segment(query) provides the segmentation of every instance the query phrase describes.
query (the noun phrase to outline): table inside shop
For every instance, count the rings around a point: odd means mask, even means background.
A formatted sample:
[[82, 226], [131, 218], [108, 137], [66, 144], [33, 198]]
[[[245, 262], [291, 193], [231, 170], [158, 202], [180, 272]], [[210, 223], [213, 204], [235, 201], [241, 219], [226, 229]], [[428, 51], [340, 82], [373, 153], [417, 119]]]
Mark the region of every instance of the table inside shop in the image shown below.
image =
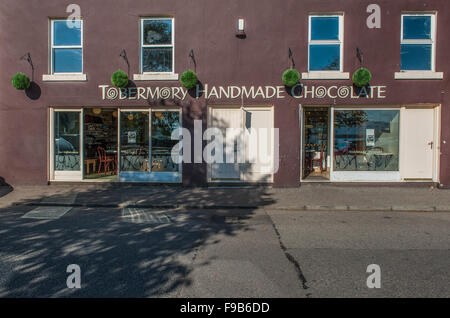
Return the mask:
[[142, 149], [140, 148], [122, 149], [120, 154], [121, 156], [121, 168], [128, 169], [130, 166], [133, 170], [131, 171], [149, 171], [148, 154], [147, 149]]
[[167, 171], [171, 171], [172, 169], [168, 167], [171, 162], [170, 158], [171, 156], [171, 152], [169, 148], [165, 147], [153, 147], [152, 150], [152, 161], [151, 159], [152, 167], [152, 171], [159, 172]]
[[91, 167], [92, 164], [93, 169], [92, 169], [95, 173], [96, 167], [97, 159], [93, 158], [95, 159], [86, 159], [84, 160], [86, 167], [86, 174], [89, 175], [91, 171], [90, 167]]

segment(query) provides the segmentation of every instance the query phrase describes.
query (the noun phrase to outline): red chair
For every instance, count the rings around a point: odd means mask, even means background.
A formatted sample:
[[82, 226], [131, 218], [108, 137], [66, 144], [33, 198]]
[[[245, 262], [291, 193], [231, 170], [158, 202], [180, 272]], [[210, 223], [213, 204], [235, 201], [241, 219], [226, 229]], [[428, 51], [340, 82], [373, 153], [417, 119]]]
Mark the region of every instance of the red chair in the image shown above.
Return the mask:
[[323, 146], [322, 145], [320, 153], [320, 157], [318, 158], [310, 158], [310, 171], [313, 171], [313, 166], [314, 162], [319, 162], [320, 166], [320, 168], [321, 174], [324, 170], [323, 167], [324, 151], [325, 147]]
[[99, 146], [97, 149], [98, 154], [99, 158], [99, 163], [98, 172], [96, 173], [100, 173], [102, 164], [103, 162], [103, 169], [105, 173], [110, 171], [110, 164], [112, 164], [114, 169], [115, 161], [115, 159], [113, 158], [108, 158], [106, 154], [106, 150], [103, 148]]

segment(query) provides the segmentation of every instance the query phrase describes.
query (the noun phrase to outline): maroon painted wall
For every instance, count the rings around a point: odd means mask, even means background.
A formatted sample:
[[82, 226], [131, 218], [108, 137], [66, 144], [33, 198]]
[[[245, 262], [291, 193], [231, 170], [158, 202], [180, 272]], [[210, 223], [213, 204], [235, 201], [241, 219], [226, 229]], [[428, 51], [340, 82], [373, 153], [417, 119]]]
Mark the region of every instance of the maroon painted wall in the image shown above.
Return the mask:
[[[449, 78], [450, 69], [448, 32], [450, 28], [450, 0], [411, 1], [407, 0], [378, 0], [382, 13], [382, 29], [367, 29], [366, 24], [366, 9], [372, 0], [169, 0], [77, 0], [84, 22], [84, 67], [88, 82], [42, 82], [42, 74], [48, 74], [49, 17], [66, 17], [66, 6], [75, 1], [47, 0], [1, 0], [0, 5], [0, 146], [0, 176], [12, 184], [41, 184], [47, 181], [48, 106], [146, 106], [142, 101], [116, 101], [102, 100], [98, 85], [109, 84], [112, 72], [119, 68], [126, 69], [125, 62], [119, 57], [122, 47], [126, 49], [131, 66], [131, 74], [139, 73], [139, 17], [174, 15], [175, 19], [175, 71], [179, 74], [192, 66], [188, 57], [189, 50], [194, 49], [199, 80], [212, 86], [244, 85], [249, 86], [281, 85], [281, 74], [289, 66], [288, 47], [292, 49], [297, 69], [301, 72], [307, 71], [307, 58], [308, 14], [318, 12], [344, 12], [344, 71], [352, 73], [359, 65], [354, 53], [357, 46], [364, 51], [365, 66], [371, 70], [373, 75], [372, 85], [387, 85], [387, 99], [370, 101], [387, 105], [427, 103], [442, 103], [442, 130], [441, 157], [440, 182], [450, 186], [450, 117]], [[410, 81], [394, 81], [394, 73], [400, 69], [400, 16], [402, 11], [438, 10], [436, 71], [444, 72], [444, 80]], [[243, 101], [249, 104], [275, 104], [275, 127], [280, 129], [280, 168], [275, 177], [275, 186], [298, 186], [300, 171], [299, 104], [334, 104], [332, 99], [310, 100], [298, 100], [288, 96], [283, 100]], [[18, 58], [30, 51], [35, 67], [34, 80], [41, 90], [40, 98], [32, 100], [24, 92], [15, 90], [10, 83], [12, 75], [20, 71], [32, 76], [29, 65]], [[190, 97], [183, 102], [183, 124], [192, 129], [194, 119], [202, 119], [206, 127], [206, 109], [208, 104], [237, 103], [241, 101], [206, 101], [203, 97], [197, 100]], [[205, 184], [206, 180], [205, 165], [185, 165], [183, 169], [183, 183], [187, 185]], [[237, 39], [235, 35], [238, 16], [245, 18], [247, 39]], [[307, 85], [351, 85], [351, 80], [320, 81], [303, 81]], [[136, 82], [136, 86], [179, 86], [178, 81], [162, 82]], [[340, 104], [362, 104], [358, 99], [336, 100]]]

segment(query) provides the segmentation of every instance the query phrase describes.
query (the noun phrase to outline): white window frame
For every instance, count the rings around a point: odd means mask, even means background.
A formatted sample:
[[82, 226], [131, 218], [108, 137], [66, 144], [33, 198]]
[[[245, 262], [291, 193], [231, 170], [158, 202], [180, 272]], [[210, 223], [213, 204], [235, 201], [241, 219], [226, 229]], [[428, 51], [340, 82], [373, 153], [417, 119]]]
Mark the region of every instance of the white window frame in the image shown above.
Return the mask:
[[[54, 21], [65, 21], [65, 19], [50, 19], [50, 26], [49, 49], [49, 74], [43, 74], [42, 79], [44, 81], [86, 81], [88, 77], [84, 73], [84, 49], [83, 45], [84, 41], [84, 26], [82, 18], [74, 21], [80, 21], [81, 25], [81, 45], [65, 46], [54, 46]], [[56, 48], [62, 48], [60, 49], [69, 48], [77, 48], [82, 50], [82, 59], [81, 72], [74, 72], [66, 73], [60, 72], [56, 73], [54, 72], [53, 51]]]
[[[400, 41], [400, 45], [414, 44], [423, 45], [432, 45], [431, 60], [431, 70], [401, 70], [395, 73], [395, 79], [443, 79], [443, 72], [435, 72], [436, 62], [436, 13], [405, 13], [401, 14], [401, 26]], [[404, 39], [404, 18], [409, 16], [423, 16], [431, 18], [431, 39]]]
[[[62, 19], [52, 19], [51, 22], [50, 53], [50, 57], [51, 61], [50, 64], [51, 70], [51, 74], [61, 74], [59, 75], [68, 74], [83, 74], [83, 68], [84, 60], [83, 55], [84, 51], [83, 46], [83, 21], [82, 19], [76, 20], [73, 21], [76, 22], [80, 22], [81, 28], [81, 41], [80, 45], [54, 45], [54, 24], [55, 22], [66, 21]], [[54, 66], [53, 53], [54, 49], [81, 49], [82, 51], [81, 72], [55, 72], [54, 70]]]
[[[330, 14], [310, 15], [308, 17], [308, 73], [302, 73], [302, 79], [349, 79], [349, 73], [343, 73], [344, 65], [344, 15], [337, 13]], [[310, 70], [310, 45], [340, 45], [340, 69], [332, 71], [324, 71]], [[312, 22], [311, 24], [313, 18], [321, 18], [324, 17], [337, 17], [339, 20], [339, 40], [311, 40], [311, 34]]]
[[[401, 45], [409, 45], [407, 44], [415, 45], [413, 44], [420, 45], [432, 45], [431, 60], [431, 70], [426, 71], [435, 71], [435, 40], [436, 28], [435, 30], [436, 23], [435, 18], [436, 18], [435, 14], [426, 14], [418, 13], [416, 14], [401, 14]], [[404, 17], [411, 17], [409, 16], [426, 17], [431, 17], [431, 39], [404, 39]], [[400, 70], [406, 72], [408, 70]]]
[[[175, 19], [172, 17], [141, 17], [140, 20], [140, 46], [139, 50], [140, 62], [140, 74], [134, 74], [133, 79], [136, 80], [178, 80], [178, 74], [175, 73]], [[164, 48], [162, 47], [172, 48], [172, 72], [143, 72], [143, 49], [146, 48], [159, 48], [157, 47]], [[144, 26], [144, 22], [149, 20], [171, 20], [172, 25], [171, 40], [171, 44], [144, 44]]]
[[[50, 165], [50, 181], [82, 181], [84, 176], [83, 174], [84, 170], [84, 133], [83, 129], [84, 125], [84, 109], [79, 107], [73, 108], [65, 108], [51, 107], [50, 110], [49, 126], [50, 130], [49, 134], [50, 140], [50, 159], [49, 157]], [[63, 170], [55, 171], [55, 126], [54, 122], [55, 114], [59, 112], [72, 112], [79, 113], [79, 138], [80, 150], [79, 148], [80, 156], [80, 170], [67, 171]]]
[[[330, 181], [335, 182], [402, 182], [401, 173], [402, 166], [401, 165], [403, 158], [402, 140], [403, 136], [402, 126], [402, 118], [403, 116], [401, 106], [392, 106], [388, 105], [384, 106], [358, 105], [352, 106], [345, 105], [347, 106], [331, 106], [332, 115], [331, 117], [332, 123], [332, 132], [330, 135], [331, 140], [330, 141], [331, 158]], [[371, 111], [394, 110], [399, 112], [399, 148], [398, 171], [343, 171], [345, 170], [338, 171], [334, 170], [334, 151], [335, 147], [334, 132], [335, 116], [334, 118], [335, 111], [353, 111], [351, 110]]]

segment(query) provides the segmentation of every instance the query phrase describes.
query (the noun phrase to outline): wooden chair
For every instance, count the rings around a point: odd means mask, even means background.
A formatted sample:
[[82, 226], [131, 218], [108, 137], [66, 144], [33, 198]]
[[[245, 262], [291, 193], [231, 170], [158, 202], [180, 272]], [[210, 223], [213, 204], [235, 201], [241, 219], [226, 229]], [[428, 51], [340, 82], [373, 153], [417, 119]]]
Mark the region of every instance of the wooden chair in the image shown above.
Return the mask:
[[103, 162], [103, 169], [105, 173], [110, 171], [110, 164], [112, 164], [114, 169], [115, 161], [115, 159], [113, 158], [108, 158], [106, 154], [106, 150], [103, 148], [99, 146], [97, 149], [98, 154], [99, 158], [99, 165], [97, 173], [100, 173], [102, 165]]

